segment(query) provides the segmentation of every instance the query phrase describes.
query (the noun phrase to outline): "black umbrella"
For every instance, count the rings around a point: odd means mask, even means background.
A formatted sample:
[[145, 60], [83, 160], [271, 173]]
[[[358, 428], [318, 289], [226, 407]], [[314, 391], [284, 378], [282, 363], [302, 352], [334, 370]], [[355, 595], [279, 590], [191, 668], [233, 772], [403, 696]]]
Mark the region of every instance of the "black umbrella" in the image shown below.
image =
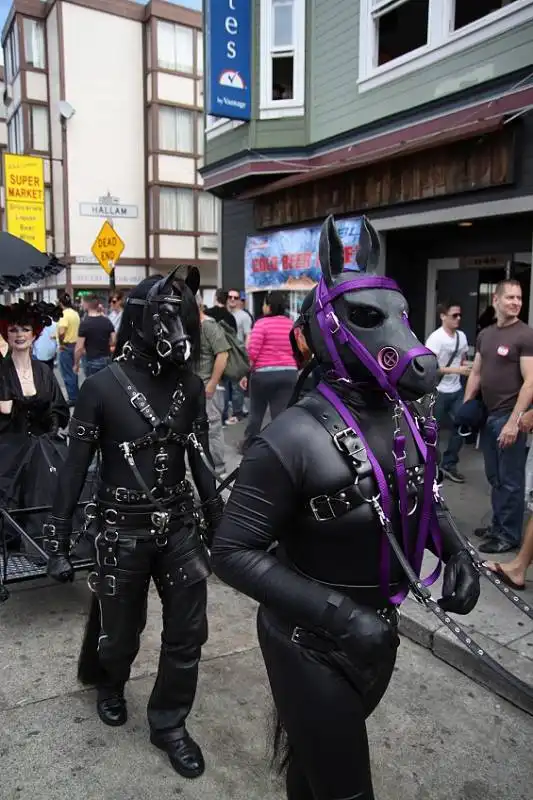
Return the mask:
[[22, 286], [31, 284], [58, 273], [65, 268], [54, 255], [43, 253], [25, 241], [6, 232], [0, 232], [0, 291], [16, 291]]

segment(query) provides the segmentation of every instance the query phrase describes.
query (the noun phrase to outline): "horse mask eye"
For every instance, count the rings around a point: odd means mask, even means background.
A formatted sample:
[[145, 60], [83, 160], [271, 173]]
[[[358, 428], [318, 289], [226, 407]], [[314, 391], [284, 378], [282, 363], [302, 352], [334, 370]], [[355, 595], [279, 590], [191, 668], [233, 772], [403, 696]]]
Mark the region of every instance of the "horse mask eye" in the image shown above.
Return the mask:
[[360, 328], [367, 329], [376, 328], [384, 322], [385, 316], [382, 311], [372, 306], [357, 305], [349, 310], [349, 319], [352, 324]]

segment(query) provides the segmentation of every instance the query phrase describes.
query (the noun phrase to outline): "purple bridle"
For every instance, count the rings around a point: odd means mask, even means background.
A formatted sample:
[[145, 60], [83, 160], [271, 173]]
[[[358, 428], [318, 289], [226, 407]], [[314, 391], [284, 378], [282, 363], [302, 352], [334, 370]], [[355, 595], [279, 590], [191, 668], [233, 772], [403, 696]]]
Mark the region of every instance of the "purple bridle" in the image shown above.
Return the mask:
[[[400, 357], [394, 347], [382, 348], [377, 357], [373, 356], [347, 327], [342, 324], [331, 305], [333, 300], [346, 293], [366, 289], [386, 289], [402, 293], [396, 282], [389, 278], [378, 276], [367, 276], [343, 282], [328, 289], [323, 277], [317, 286], [315, 309], [317, 321], [334, 367], [334, 374], [342, 380], [352, 382], [336, 345], [347, 345], [376, 380], [379, 386], [394, 405], [395, 428], [392, 448], [395, 461], [404, 554], [419, 577], [428, 537], [432, 538], [439, 560], [437, 566], [431, 575], [420, 581], [425, 586], [431, 586], [441, 574], [441, 538], [434, 507], [434, 491], [436, 483], [436, 452], [437, 426], [433, 416], [424, 419], [421, 431], [399, 395], [397, 385], [409, 364], [416, 356], [434, 354], [421, 345], [412, 348]], [[335, 408], [348, 428], [352, 429], [365, 447], [378, 487], [378, 495], [364, 499], [374, 507], [382, 527], [388, 526], [392, 530], [391, 521], [393, 502], [386, 477], [377, 459], [368, 446], [353, 415], [330, 386], [322, 382], [317, 389]], [[416, 509], [409, 511], [408, 504], [406, 461], [406, 438], [400, 431], [400, 421], [403, 415], [425, 463], [424, 490], [418, 534], [413, 550], [409, 540], [409, 517]], [[401, 603], [408, 593], [407, 589], [390, 596], [390, 544], [383, 534], [381, 553], [380, 580], [382, 591], [395, 604]], [[385, 361], [385, 350], [397, 356]], [[405, 324], [410, 327], [406, 315]]]

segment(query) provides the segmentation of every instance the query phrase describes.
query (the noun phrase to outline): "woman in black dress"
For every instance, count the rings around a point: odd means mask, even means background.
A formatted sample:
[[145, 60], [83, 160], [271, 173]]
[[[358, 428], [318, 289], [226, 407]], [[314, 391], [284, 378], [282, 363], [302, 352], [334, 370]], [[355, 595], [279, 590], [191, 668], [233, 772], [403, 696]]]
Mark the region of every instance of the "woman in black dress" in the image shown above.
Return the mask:
[[[33, 343], [42, 330], [58, 313], [55, 306], [43, 303], [29, 304], [21, 301], [11, 306], [0, 306], [0, 334], [7, 343], [9, 351], [0, 361], [0, 504], [9, 507], [26, 508], [49, 503], [58, 465], [63, 460], [66, 447], [63, 441], [58, 439], [58, 431], [69, 423], [69, 410], [55, 376], [46, 364], [32, 358]], [[41, 521], [34, 515], [28, 516], [23, 525], [30, 534], [40, 531]]]

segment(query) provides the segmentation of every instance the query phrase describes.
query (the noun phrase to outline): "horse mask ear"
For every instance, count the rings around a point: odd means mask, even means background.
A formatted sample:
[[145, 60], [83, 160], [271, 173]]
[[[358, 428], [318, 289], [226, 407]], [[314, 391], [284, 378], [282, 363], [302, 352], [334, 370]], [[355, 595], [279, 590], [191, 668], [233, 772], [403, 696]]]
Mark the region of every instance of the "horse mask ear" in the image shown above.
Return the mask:
[[173, 284], [177, 276], [178, 267], [176, 267], [168, 273], [168, 274], [160, 284], [157, 289], [158, 295], [172, 295]]
[[336, 277], [341, 274], [344, 268], [344, 251], [343, 246], [335, 225], [333, 216], [329, 215], [323, 224], [321, 230], [319, 242], [319, 258], [323, 275], [326, 285], [330, 286]]
[[193, 266], [189, 269], [185, 282], [186, 284], [196, 298], [200, 285], [200, 273], [197, 267]]
[[366, 216], [363, 216], [361, 223], [359, 247], [357, 255], [357, 263], [360, 269], [369, 273], [374, 273], [378, 266], [380, 255], [380, 243], [378, 235]]

